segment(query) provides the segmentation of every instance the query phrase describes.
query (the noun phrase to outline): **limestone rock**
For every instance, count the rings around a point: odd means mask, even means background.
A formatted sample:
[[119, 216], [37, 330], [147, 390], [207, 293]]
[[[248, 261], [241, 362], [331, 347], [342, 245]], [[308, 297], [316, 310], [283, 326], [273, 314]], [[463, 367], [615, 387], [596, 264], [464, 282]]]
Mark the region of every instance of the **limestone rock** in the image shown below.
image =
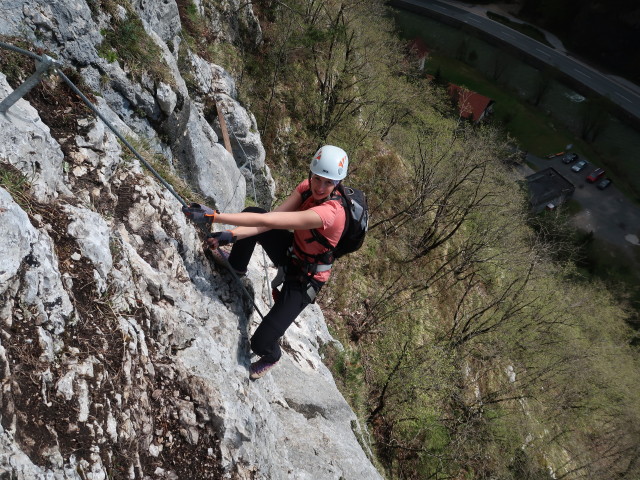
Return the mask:
[[81, 480], [82, 478], [77, 472], [73, 465], [69, 465], [56, 472], [42, 468], [34, 464], [30, 458], [17, 446], [14, 436], [0, 425], [0, 472], [8, 473], [12, 479], [19, 480]]
[[[49, 127], [43, 123], [35, 109], [22, 99], [16, 103], [4, 114], [0, 114], [0, 161], [8, 162], [22, 172], [29, 180], [33, 187], [36, 198], [41, 201], [57, 197], [59, 193], [70, 193], [65, 185], [63, 167], [63, 154], [58, 144], [51, 136]], [[0, 98], [4, 98], [13, 91], [6, 81], [5, 75], [0, 72]]]
[[[262, 145], [255, 117], [244, 108], [236, 100], [221, 92], [216, 97], [218, 107], [223, 113], [229, 136], [235, 161], [247, 180], [249, 194], [257, 203], [266, 209], [270, 209], [275, 193], [275, 185], [271, 177], [268, 167], [265, 163], [265, 151]], [[222, 136], [220, 123], [217, 116], [213, 124], [218, 136]]]
[[180, 115], [175, 115], [170, 119], [173, 142], [173, 151], [180, 164], [180, 170], [200, 192], [214, 201], [217, 208], [223, 211], [237, 212], [243, 210], [246, 191], [246, 184], [245, 179], [235, 164], [232, 157], [218, 141], [218, 137], [193, 104], [187, 103]]
[[135, 0], [132, 4], [140, 16], [149, 26], [165, 43], [169, 43], [176, 35], [179, 35], [182, 30], [176, 2], [172, 0], [166, 0], [161, 2], [146, 0]]
[[101, 42], [101, 36], [91, 16], [91, 10], [86, 2], [71, 0], [59, 0], [52, 2], [45, 0], [31, 0], [27, 2], [11, 0], [3, 1], [2, 8], [3, 22], [0, 23], [0, 34], [10, 36], [26, 37], [30, 41], [40, 45], [47, 44], [48, 48], [54, 51], [64, 49], [66, 58], [74, 58], [78, 65], [89, 64], [98, 58], [95, 46]]
[[[234, 160], [247, 180], [248, 184], [248, 195], [259, 205], [267, 209], [271, 208], [275, 192], [275, 186], [268, 167], [265, 163], [265, 151], [262, 145], [255, 117], [242, 106], [237, 100], [237, 91], [235, 82], [229, 74], [220, 67], [209, 63], [196, 55], [190, 55], [190, 60], [196, 73], [195, 82], [201, 95], [207, 95], [214, 96], [219, 111], [223, 114], [231, 144]], [[218, 139], [223, 137], [220, 122], [217, 115], [210, 119]]]
[[4, 306], [0, 310], [0, 318], [6, 325], [12, 323], [16, 310], [20, 310], [22, 315], [26, 315], [25, 308], [32, 315], [36, 316], [39, 324], [44, 326], [52, 333], [58, 335], [64, 331], [65, 324], [72, 312], [72, 306], [68, 295], [63, 287], [62, 278], [59, 271], [53, 242], [47, 233], [32, 226], [27, 215], [13, 200], [6, 190], [0, 188], [0, 228], [4, 233], [0, 237], [0, 303]]
[[[262, 34], [259, 22], [253, 11], [252, 6], [239, 0], [223, 0], [218, 3], [216, 10], [208, 7], [205, 2], [199, 1], [197, 3], [202, 13], [207, 19], [210, 27], [217, 37], [230, 42], [245, 41], [251, 42], [255, 45], [259, 45], [262, 41]], [[243, 36], [243, 31], [246, 32]]]
[[177, 97], [176, 93], [172, 90], [170, 86], [162, 82], [161, 81], [157, 88], [156, 93], [156, 98], [162, 110], [166, 115], [170, 115], [176, 107], [177, 101]]
[[108, 275], [112, 268], [112, 258], [110, 250], [110, 244], [109, 227], [103, 218], [96, 213], [86, 209], [66, 205], [65, 210], [70, 219], [68, 227], [68, 234], [76, 239], [83, 257], [89, 259], [95, 268], [94, 278], [96, 282], [97, 293], [104, 293], [107, 287]]

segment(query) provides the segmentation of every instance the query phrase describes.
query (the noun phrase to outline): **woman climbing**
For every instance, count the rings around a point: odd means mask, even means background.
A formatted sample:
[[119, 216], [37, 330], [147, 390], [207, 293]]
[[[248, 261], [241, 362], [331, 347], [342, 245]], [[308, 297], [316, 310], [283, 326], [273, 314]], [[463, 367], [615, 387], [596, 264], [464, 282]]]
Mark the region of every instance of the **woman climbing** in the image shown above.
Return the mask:
[[218, 249], [223, 245], [234, 244], [226, 259], [232, 268], [240, 275], [245, 273], [256, 244], [260, 243], [273, 263], [284, 273], [284, 281], [280, 292], [274, 291], [275, 302], [251, 338], [251, 350], [261, 358], [250, 365], [250, 377], [255, 380], [266, 374], [281, 358], [279, 340], [298, 315], [315, 297], [329, 277], [333, 258], [330, 246], [334, 248], [342, 236], [347, 216], [340, 197], [343, 193], [340, 183], [347, 175], [348, 159], [344, 150], [335, 146], [327, 145], [320, 148], [311, 160], [309, 178], [298, 185], [287, 199], [272, 212], [251, 206], [240, 213], [211, 213], [210, 218], [215, 223], [234, 225], [234, 229], [210, 234], [207, 239], [208, 246], [223, 264], [227, 262], [219, 256], [227, 257], [226, 252]]

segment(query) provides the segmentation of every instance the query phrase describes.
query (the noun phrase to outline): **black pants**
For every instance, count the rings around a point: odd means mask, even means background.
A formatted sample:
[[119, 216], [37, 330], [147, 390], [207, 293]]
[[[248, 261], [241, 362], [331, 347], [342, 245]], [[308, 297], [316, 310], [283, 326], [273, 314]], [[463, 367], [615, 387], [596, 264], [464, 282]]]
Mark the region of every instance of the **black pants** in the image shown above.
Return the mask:
[[[301, 273], [299, 269], [290, 263], [288, 252], [293, 243], [293, 233], [286, 230], [270, 230], [260, 234], [240, 240], [234, 243], [229, 259], [231, 266], [238, 271], [245, 271], [247, 267], [257, 243], [260, 243], [271, 260], [277, 266], [284, 266], [287, 272], [282, 289], [271, 310], [267, 313], [251, 339], [251, 350], [268, 362], [275, 362], [279, 360], [282, 354], [278, 341], [301, 312], [311, 301], [307, 291], [311, 283], [310, 279]], [[266, 213], [263, 209], [256, 207], [249, 207], [243, 211], [258, 213]], [[322, 283], [313, 281], [313, 285], [316, 292], [321, 288]]]

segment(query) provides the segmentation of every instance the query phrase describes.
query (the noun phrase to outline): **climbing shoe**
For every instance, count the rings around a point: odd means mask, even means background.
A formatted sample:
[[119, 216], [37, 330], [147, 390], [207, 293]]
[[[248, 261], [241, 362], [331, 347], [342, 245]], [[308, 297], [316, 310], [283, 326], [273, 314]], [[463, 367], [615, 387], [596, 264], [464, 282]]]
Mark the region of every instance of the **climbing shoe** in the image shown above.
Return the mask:
[[272, 368], [277, 364], [277, 362], [271, 363], [263, 360], [262, 358], [257, 361], [252, 363], [250, 367], [250, 378], [255, 380], [263, 376]]

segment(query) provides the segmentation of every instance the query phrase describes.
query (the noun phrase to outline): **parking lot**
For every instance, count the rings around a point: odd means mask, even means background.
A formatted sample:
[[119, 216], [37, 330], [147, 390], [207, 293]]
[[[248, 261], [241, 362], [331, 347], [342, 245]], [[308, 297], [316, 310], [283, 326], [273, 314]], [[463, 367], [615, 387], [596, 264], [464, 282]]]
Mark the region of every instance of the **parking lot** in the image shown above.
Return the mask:
[[573, 219], [574, 224], [579, 228], [588, 232], [593, 232], [596, 237], [627, 250], [632, 258], [638, 258], [636, 254], [640, 249], [640, 207], [627, 200], [614, 184], [603, 190], [598, 189], [594, 183], [588, 183], [586, 179], [588, 175], [596, 169], [595, 165], [589, 164], [581, 171], [576, 173], [570, 169], [576, 162], [567, 164], [563, 163], [560, 156], [549, 159], [536, 157], [528, 153], [527, 160], [530, 164], [535, 165], [537, 170], [550, 167], [555, 169], [575, 186], [575, 192], [573, 198], [582, 206], [582, 210]]

